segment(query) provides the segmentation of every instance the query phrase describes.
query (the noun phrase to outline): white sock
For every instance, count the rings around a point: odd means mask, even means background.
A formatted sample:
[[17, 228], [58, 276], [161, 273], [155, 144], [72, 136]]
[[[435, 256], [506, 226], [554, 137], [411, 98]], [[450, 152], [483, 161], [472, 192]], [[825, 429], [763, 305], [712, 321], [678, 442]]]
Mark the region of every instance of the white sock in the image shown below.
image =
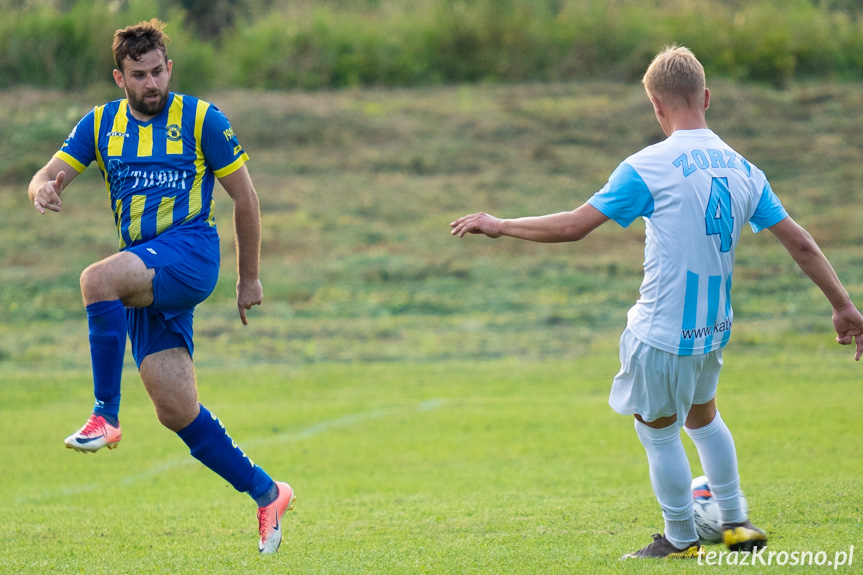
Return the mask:
[[712, 493], [718, 504], [722, 523], [734, 523], [746, 521], [747, 518], [741, 507], [738, 467], [734, 441], [729, 429], [718, 412], [713, 421], [706, 426], [696, 429], [685, 428], [687, 433], [694, 442]]
[[665, 536], [677, 549], [683, 549], [699, 539], [696, 532], [692, 506], [691, 483], [692, 478], [690, 466], [680, 436], [680, 429], [677, 423], [662, 429], [654, 429], [636, 420], [635, 428], [641, 442], [647, 453], [651, 483], [656, 497], [662, 510], [665, 523]]

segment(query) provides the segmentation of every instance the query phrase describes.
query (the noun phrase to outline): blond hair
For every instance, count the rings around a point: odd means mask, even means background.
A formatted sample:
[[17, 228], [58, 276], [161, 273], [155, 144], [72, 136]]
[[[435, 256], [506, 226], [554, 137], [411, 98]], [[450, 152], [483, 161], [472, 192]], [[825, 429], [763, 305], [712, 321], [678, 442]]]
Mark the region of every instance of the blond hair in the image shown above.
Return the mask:
[[691, 50], [682, 46], [672, 45], [663, 49], [652, 61], [644, 75], [642, 82], [649, 97], [656, 97], [666, 105], [673, 109], [697, 107], [703, 103], [703, 97], [706, 84], [704, 69]]

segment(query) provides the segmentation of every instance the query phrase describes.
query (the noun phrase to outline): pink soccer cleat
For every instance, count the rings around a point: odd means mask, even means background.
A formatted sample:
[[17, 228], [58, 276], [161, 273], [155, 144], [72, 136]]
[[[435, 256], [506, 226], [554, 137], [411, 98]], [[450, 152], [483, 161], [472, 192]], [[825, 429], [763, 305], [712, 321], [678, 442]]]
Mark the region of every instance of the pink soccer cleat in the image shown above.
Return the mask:
[[120, 426], [115, 427], [110, 424], [100, 415], [92, 414], [84, 426], [76, 432], [66, 438], [64, 442], [67, 448], [86, 453], [94, 452], [104, 447], [111, 449], [116, 448], [122, 436]]
[[274, 502], [265, 507], [259, 507], [257, 513], [260, 537], [259, 544], [259, 552], [263, 554], [271, 554], [277, 552], [282, 539], [281, 520], [286, 511], [291, 510], [296, 499], [293, 489], [286, 483], [277, 481], [278, 497]]

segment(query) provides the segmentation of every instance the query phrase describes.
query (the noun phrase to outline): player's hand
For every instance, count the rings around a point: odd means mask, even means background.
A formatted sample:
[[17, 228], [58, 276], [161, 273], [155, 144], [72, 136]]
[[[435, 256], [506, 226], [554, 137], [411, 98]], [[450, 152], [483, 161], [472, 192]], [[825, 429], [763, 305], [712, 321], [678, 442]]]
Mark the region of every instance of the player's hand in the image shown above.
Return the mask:
[[833, 310], [833, 322], [837, 335], [836, 342], [842, 345], [856, 344], [855, 360], [858, 362], [863, 354], [863, 316], [851, 302], [840, 308]]
[[259, 279], [251, 280], [244, 280], [240, 279], [237, 285], [237, 301], [240, 318], [244, 326], [248, 324], [246, 315], [246, 311], [251, 309], [253, 306], [262, 304], [263, 292], [262, 285]]
[[451, 228], [451, 235], [462, 237], [467, 233], [480, 234], [484, 234], [491, 238], [497, 238], [501, 236], [501, 226], [502, 220], [486, 213], [476, 213], [459, 218], [450, 224]]
[[46, 182], [37, 192], [33, 201], [35, 207], [42, 215], [47, 210], [57, 212], [61, 211], [62, 203], [60, 196], [65, 175], [65, 171], [60, 171], [54, 180]]

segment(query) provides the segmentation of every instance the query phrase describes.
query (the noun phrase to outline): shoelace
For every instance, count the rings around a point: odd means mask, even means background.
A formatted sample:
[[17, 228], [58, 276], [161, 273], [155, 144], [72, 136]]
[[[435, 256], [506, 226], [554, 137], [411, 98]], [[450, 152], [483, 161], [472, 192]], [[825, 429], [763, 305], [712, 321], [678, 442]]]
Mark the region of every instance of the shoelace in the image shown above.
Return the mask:
[[275, 502], [267, 507], [258, 508], [257, 516], [259, 524], [259, 533], [262, 540], [266, 540], [266, 537], [273, 515], [278, 513], [278, 511]]
[[97, 432], [101, 435], [107, 435], [105, 427], [106, 423], [104, 419], [100, 417], [95, 416], [91, 416], [87, 423], [81, 431], [80, 433], [83, 435], [88, 435]]

